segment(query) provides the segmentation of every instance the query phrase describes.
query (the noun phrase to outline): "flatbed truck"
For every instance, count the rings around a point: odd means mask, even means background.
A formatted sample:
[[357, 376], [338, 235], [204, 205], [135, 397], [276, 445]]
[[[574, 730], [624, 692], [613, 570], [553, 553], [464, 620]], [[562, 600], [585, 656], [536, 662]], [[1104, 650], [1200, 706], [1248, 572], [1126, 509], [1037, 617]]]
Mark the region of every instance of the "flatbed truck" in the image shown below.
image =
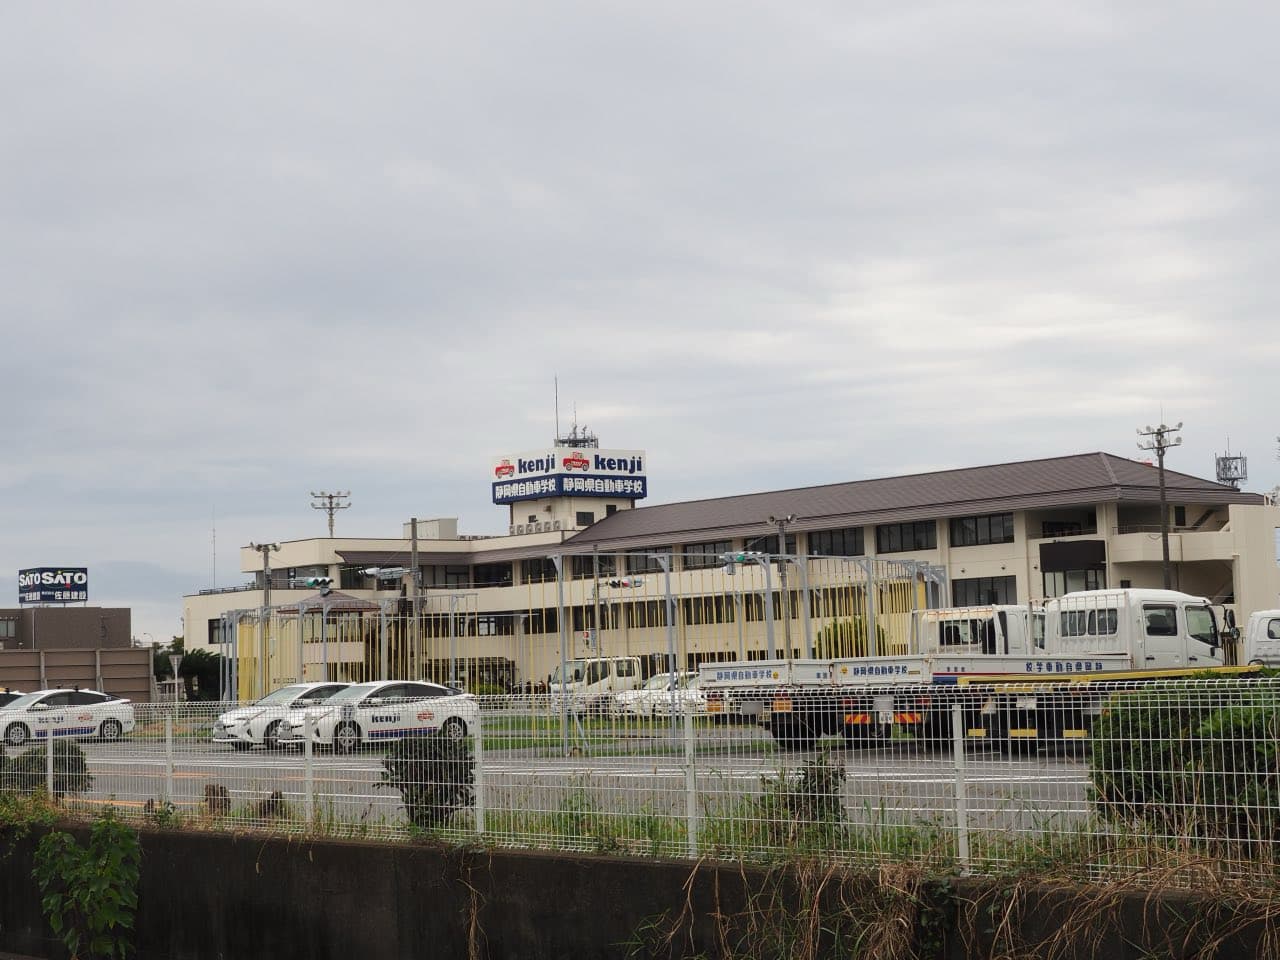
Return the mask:
[[[724, 713], [728, 707], [756, 715], [782, 748], [803, 749], [823, 735], [842, 734], [851, 745], [872, 744], [896, 728], [924, 741], [952, 740], [957, 704], [966, 739], [983, 740], [1009, 750], [1028, 749], [1034, 744], [1082, 740], [1106, 704], [1106, 688], [1116, 681], [1131, 682], [1205, 674], [1227, 676], [1257, 671], [1258, 666], [1229, 666], [1223, 645], [1235, 638], [1234, 622], [1218, 615], [1207, 599], [1175, 591], [1128, 588], [1080, 592], [1045, 601], [1041, 612], [1027, 607], [1025, 631], [977, 628], [965, 643], [957, 643], [947, 623], [1021, 617], [1021, 608], [961, 608], [918, 612], [926, 624], [913, 627], [915, 649], [900, 654], [825, 660], [782, 660], [705, 664], [700, 668], [709, 714]], [[1043, 640], [1037, 625], [1042, 614]]]

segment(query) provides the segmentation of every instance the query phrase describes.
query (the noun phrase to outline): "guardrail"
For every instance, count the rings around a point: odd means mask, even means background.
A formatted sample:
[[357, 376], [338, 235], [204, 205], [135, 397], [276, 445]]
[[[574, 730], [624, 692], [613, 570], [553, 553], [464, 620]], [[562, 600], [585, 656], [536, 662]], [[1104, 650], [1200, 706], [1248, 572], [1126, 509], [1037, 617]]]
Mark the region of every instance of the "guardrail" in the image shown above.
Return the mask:
[[[1280, 682], [1270, 679], [1147, 683], [1080, 689], [1020, 687], [1015, 704], [1023, 720], [1008, 720], [994, 748], [991, 687], [957, 691], [927, 724], [888, 726], [883, 715], [845, 717], [846, 726], [790, 751], [757, 723], [719, 721], [694, 697], [648, 701], [558, 701], [551, 697], [446, 698], [295, 711], [236, 703], [135, 704], [132, 731], [112, 741], [55, 728], [52, 751], [38, 728], [24, 747], [6, 746], [0, 788], [50, 793], [70, 815], [91, 816], [107, 806], [143, 822], [200, 830], [252, 830], [393, 840], [429, 835], [460, 842], [630, 855], [764, 859], [805, 854], [863, 866], [899, 859], [945, 871], [988, 873], [1047, 858], [1093, 876], [1133, 871], [1157, 858], [1201, 858], [1227, 874], [1262, 874], [1274, 869], [1280, 838], [1280, 773], [1273, 756], [1280, 715]], [[804, 697], [795, 693], [788, 709], [803, 711]], [[921, 687], [921, 703], [937, 689]]]

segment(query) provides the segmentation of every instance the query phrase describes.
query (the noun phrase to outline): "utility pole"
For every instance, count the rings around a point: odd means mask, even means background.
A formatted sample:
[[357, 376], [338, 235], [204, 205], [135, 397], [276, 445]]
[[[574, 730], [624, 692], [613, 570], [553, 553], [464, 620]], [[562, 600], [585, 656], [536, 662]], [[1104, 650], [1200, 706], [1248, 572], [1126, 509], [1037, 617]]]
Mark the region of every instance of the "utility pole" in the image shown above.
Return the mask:
[[263, 696], [267, 691], [267, 670], [268, 622], [270, 614], [270, 601], [271, 579], [270, 554], [280, 550], [279, 543], [268, 543], [258, 544], [250, 542], [249, 547], [261, 553], [263, 558], [263, 602], [259, 621], [260, 643], [258, 653], [258, 688], [254, 698]]
[[427, 679], [424, 669], [422, 652], [419, 648], [419, 625], [421, 586], [421, 571], [419, 563], [418, 528], [418, 517], [411, 517], [411, 558], [410, 581], [411, 599], [410, 648], [414, 660], [413, 679]]
[[796, 516], [792, 513], [782, 517], [769, 516], [769, 522], [776, 525], [778, 532], [778, 561], [780, 580], [781, 611], [784, 629], [784, 642], [787, 659], [791, 658], [790, 621], [790, 609], [787, 578], [786, 526], [796, 520]]
[[330, 540], [334, 537], [334, 516], [337, 511], [350, 508], [351, 504], [341, 502], [350, 498], [350, 491], [340, 491], [331, 493], [323, 491], [318, 492], [312, 491], [310, 495], [321, 502], [311, 502], [311, 508], [326, 511], [328, 520], [328, 531]]
[[1157, 427], [1146, 426], [1137, 430], [1138, 435], [1148, 440], [1138, 442], [1138, 448], [1145, 451], [1154, 451], [1157, 457], [1159, 486], [1162, 551], [1163, 585], [1166, 590], [1172, 588], [1169, 544], [1169, 523], [1166, 490], [1164, 461], [1166, 450], [1182, 443], [1182, 438], [1169, 436], [1183, 429], [1180, 421], [1172, 428], [1162, 423]]

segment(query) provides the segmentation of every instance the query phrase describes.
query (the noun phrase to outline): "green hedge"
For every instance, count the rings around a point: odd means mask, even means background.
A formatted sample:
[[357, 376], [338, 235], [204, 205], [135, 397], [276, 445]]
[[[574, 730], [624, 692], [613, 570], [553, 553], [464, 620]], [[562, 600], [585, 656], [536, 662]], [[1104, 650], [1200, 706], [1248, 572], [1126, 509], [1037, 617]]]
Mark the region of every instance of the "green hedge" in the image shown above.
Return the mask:
[[1112, 823], [1136, 825], [1165, 835], [1198, 839], [1280, 841], [1280, 701], [1276, 691], [1230, 681], [1162, 686], [1117, 695], [1093, 727], [1090, 756], [1091, 778], [1100, 815]]

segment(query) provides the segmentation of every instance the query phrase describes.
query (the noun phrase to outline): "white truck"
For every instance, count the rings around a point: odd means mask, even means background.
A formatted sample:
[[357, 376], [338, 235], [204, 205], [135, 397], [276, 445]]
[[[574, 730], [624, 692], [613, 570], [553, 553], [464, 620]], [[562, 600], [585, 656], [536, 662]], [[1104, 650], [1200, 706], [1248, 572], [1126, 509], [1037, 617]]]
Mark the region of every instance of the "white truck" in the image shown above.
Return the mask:
[[1250, 664], [1271, 667], [1280, 667], [1280, 608], [1254, 612], [1247, 621], [1244, 633], [1244, 661]]
[[642, 674], [640, 657], [632, 656], [571, 659], [556, 667], [549, 679], [549, 689], [552, 705], [558, 707], [566, 700], [570, 710], [579, 714], [597, 711], [604, 713], [611, 711], [615, 694], [640, 687], [646, 678]]
[[[853, 744], [875, 741], [895, 724], [926, 740], [951, 738], [955, 704], [959, 704], [966, 737], [988, 739], [1002, 746], [1083, 738], [1102, 701], [1090, 692], [1099, 681], [1132, 680], [1192, 675], [1199, 672], [1240, 673], [1257, 667], [1227, 667], [1222, 644], [1234, 634], [1234, 627], [1224, 615], [1225, 631], [1208, 599], [1173, 591], [1133, 588], [1079, 592], [1043, 603], [1043, 646], [1038, 638], [1038, 613], [1027, 607], [1025, 625], [1017, 626], [1023, 607], [923, 611], [914, 633], [914, 650], [898, 655], [828, 660], [783, 660], [706, 664], [701, 669], [709, 713], [723, 712], [727, 704], [758, 707], [758, 716], [782, 747], [805, 748], [821, 735], [842, 733]], [[1037, 691], [1057, 690], [1051, 698]], [[957, 625], [970, 623], [967, 634]]]

